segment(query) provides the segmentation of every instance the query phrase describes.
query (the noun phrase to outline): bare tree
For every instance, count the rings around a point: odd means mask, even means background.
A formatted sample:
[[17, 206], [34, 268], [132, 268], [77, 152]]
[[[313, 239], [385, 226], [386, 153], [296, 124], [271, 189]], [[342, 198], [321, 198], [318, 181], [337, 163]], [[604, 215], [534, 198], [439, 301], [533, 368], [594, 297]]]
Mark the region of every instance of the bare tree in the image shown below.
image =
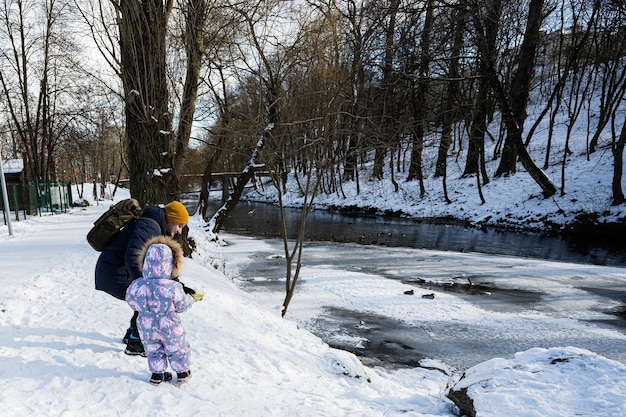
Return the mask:
[[612, 135], [613, 139], [611, 147], [614, 159], [612, 182], [612, 201], [611, 205], [616, 206], [622, 204], [626, 201], [622, 188], [623, 168], [623, 160], [624, 149], [626, 146], [626, 122], [624, 122], [619, 138], [617, 140], [615, 134]]
[[[541, 188], [544, 196], [548, 197], [555, 194], [556, 188], [545, 174], [532, 160], [523, 142], [522, 137], [524, 122], [526, 118], [526, 107], [529, 99], [530, 83], [534, 68], [540, 26], [544, 16], [543, 11], [544, 0], [531, 0], [529, 4], [527, 24], [522, 43], [520, 47], [517, 62], [517, 66], [508, 95], [505, 91], [503, 85], [499, 82], [495, 82], [495, 90], [497, 99], [502, 109], [503, 119], [507, 129], [507, 135], [500, 164], [495, 175], [504, 175], [516, 172], [515, 166], [518, 158], [529, 174]], [[492, 60], [487, 60], [491, 74], [496, 75], [495, 66]]]
[[[265, 114], [261, 120], [266, 123], [262, 134], [252, 148], [248, 162], [239, 175], [233, 191], [225, 203], [212, 217], [209, 221], [209, 227], [215, 234], [221, 229], [223, 221], [238, 202], [244, 188], [254, 174], [254, 168], [258, 163], [260, 153], [274, 134], [280, 120], [280, 110], [283, 68], [274, 64], [273, 60], [266, 48], [272, 47], [271, 43], [267, 46], [268, 38], [259, 35], [258, 30], [259, 25], [263, 24], [268, 17], [264, 12], [265, 10], [260, 3], [255, 3], [238, 5], [233, 8], [243, 21], [247, 29], [246, 33], [250, 48], [255, 53], [258, 60], [259, 66], [255, 66], [250, 62], [244, 61], [248, 69], [260, 82], [262, 89], [261, 101], [264, 105]], [[245, 58], [246, 53], [240, 55]], [[278, 160], [277, 165], [283, 162]], [[279, 61], [283, 57], [277, 57]]]
[[342, 3], [338, 3], [338, 11], [345, 22], [347, 32], [345, 42], [347, 51], [346, 64], [350, 70], [349, 74], [351, 86], [350, 91], [350, 106], [348, 112], [348, 122], [350, 126], [347, 133], [347, 147], [346, 145], [343, 179], [347, 181], [356, 181], [357, 191], [359, 187], [359, 179], [358, 158], [365, 143], [364, 123], [367, 117], [369, 103], [367, 68], [370, 64], [369, 54], [371, 53], [369, 45], [373, 40], [374, 34], [377, 28], [370, 20], [369, 16], [371, 5], [353, 0], [349, 0], [341, 7]]
[[450, 9], [451, 19], [453, 27], [453, 39], [448, 64], [448, 79], [446, 87], [444, 107], [442, 118], [442, 130], [436, 165], [435, 176], [443, 177], [444, 185], [444, 191], [447, 195], [445, 184], [448, 152], [452, 143], [452, 132], [455, 110], [458, 106], [458, 89], [460, 73], [459, 68], [460, 55], [464, 44], [465, 31], [467, 20], [467, 12], [461, 8], [456, 9]]
[[414, 122], [412, 150], [410, 160], [409, 171], [407, 180], [411, 180], [418, 179], [420, 187], [420, 194], [422, 197], [425, 193], [424, 179], [422, 172], [422, 155], [424, 136], [427, 126], [427, 114], [428, 102], [427, 98], [430, 82], [429, 83], [431, 59], [431, 46], [432, 33], [434, 25], [434, 0], [427, 0], [426, 5], [424, 21], [424, 26], [421, 37], [419, 63], [417, 74], [417, 88], [413, 90], [413, 110]]
[[286, 219], [282, 197], [283, 191], [280, 171], [273, 176], [273, 181], [278, 190], [279, 205], [281, 216], [281, 226], [286, 268], [285, 295], [282, 305], [281, 316], [285, 316], [291, 301], [295, 293], [296, 287], [300, 274], [304, 244], [306, 224], [307, 217], [312, 209], [319, 182], [314, 177], [314, 166], [313, 159], [310, 157], [303, 194], [304, 198], [302, 206], [302, 212], [298, 230], [295, 237], [293, 248], [289, 247], [289, 231], [286, 224]]
[[626, 53], [626, 30], [623, 23], [626, 19], [626, 6], [621, 1], [608, 4], [599, 11], [599, 22], [596, 26], [599, 32], [590, 48], [594, 59], [593, 69], [600, 80], [600, 104], [598, 110], [598, 119], [595, 131], [589, 143], [589, 153], [593, 153], [598, 145], [602, 130], [606, 127], [615, 111], [620, 105], [626, 92], [626, 64], [623, 58]]
[[174, 161], [173, 160], [175, 172], [180, 172], [186, 155], [191, 135], [198, 93], [200, 73], [203, 62], [203, 58], [205, 51], [205, 26], [210, 13], [209, 0], [188, 0], [184, 2], [182, 11], [184, 18], [183, 44], [186, 55], [186, 68], [182, 99], [180, 104], [178, 130], [175, 138]]
[[400, 0], [391, 0], [380, 9], [380, 16], [376, 17], [382, 31], [382, 61], [380, 65], [381, 77], [378, 89], [378, 96], [373, 105], [375, 109], [375, 120], [372, 127], [372, 135], [374, 143], [374, 157], [372, 173], [372, 177], [379, 180], [383, 178], [383, 169], [386, 155], [398, 140], [394, 120], [397, 110], [394, 104], [398, 80], [397, 74], [393, 70], [396, 45], [395, 38], [396, 24]]
[[[475, 28], [477, 41], [477, 48], [479, 56], [478, 65], [478, 85], [471, 116], [471, 123], [468, 133], [468, 143], [467, 156], [463, 175], [477, 174], [477, 184], [480, 184], [480, 161], [484, 159], [484, 143], [491, 96], [496, 75], [494, 67], [497, 54], [497, 37], [500, 26], [500, 18], [502, 11], [502, 0], [493, 0], [484, 4], [483, 8], [476, 8], [472, 14], [472, 19]], [[482, 175], [483, 181], [488, 182], [487, 173], [483, 170]], [[481, 194], [481, 201], [485, 202]]]
[[[80, 12], [102, 57], [122, 83], [121, 92], [110, 79], [100, 79], [113, 91], [119, 94], [124, 104], [126, 139], [125, 157], [128, 163], [131, 194], [144, 205], [166, 202], [176, 197], [179, 190], [179, 176], [182, 171], [191, 135], [198, 95], [199, 77], [203, 62], [205, 34], [204, 27], [214, 2], [207, 0], [179, 0], [175, 9], [175, 0], [143, 1], [129, 2], [118, 0], [106, 2], [74, 2]], [[184, 52], [180, 59], [167, 60], [179, 54], [168, 45], [179, 47]], [[175, 14], [175, 23], [182, 22], [178, 27], [171, 21]], [[172, 71], [184, 71], [184, 77]]]
[[[61, 0], [50, 0], [38, 2], [24, 0], [10, 1], [4, 0], [0, 11], [1, 15], [0, 38], [3, 46], [0, 50], [0, 87], [13, 134], [18, 140], [20, 149], [26, 157], [26, 166], [29, 178], [36, 181], [56, 180], [56, 166], [55, 155], [63, 133], [71, 123], [74, 115], [80, 112], [74, 101], [78, 96], [79, 82], [75, 70], [76, 63], [73, 56], [78, 54], [78, 48], [70, 40], [69, 34], [62, 29], [67, 13], [67, 4]], [[32, 25], [38, 25], [42, 30], [32, 30]]]
[[[594, 2], [587, 24], [584, 28], [579, 23], [586, 9], [586, 5], [571, 2], [571, 10], [566, 10], [564, 3], [559, 11], [560, 19], [560, 25], [558, 30], [544, 36], [540, 46], [544, 56], [540, 63], [543, 72], [547, 66], [547, 73], [556, 79], [546, 101], [545, 106], [534, 122], [526, 137], [525, 146], [528, 146], [534, 133], [546, 114], [550, 111], [549, 126], [543, 168], [548, 170], [552, 148], [552, 141], [556, 118], [559, 113], [563, 99], [565, 87], [568, 85], [567, 80], [572, 76], [576, 79], [581, 80], [579, 72], [583, 69], [580, 60], [596, 25], [599, 2]], [[572, 20], [566, 19], [566, 15], [570, 15]], [[552, 85], [549, 81], [545, 85]]]
[[151, 1], [131, 1], [111, 0], [118, 16], [121, 73], [125, 102], [125, 112], [131, 195], [145, 205], [165, 202], [174, 198], [178, 190], [178, 182], [174, 169], [174, 155], [172, 117], [167, 79], [166, 56], [166, 38], [169, 18], [173, 7], [173, 0]]

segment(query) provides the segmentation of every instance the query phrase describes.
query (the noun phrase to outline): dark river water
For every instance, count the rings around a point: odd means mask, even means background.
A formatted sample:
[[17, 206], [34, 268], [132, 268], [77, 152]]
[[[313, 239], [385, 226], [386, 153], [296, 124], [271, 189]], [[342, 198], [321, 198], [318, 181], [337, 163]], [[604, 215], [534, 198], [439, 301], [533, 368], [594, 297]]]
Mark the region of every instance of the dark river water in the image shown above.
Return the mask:
[[[425, 223], [410, 219], [373, 216], [354, 216], [334, 213], [324, 210], [315, 210], [310, 213], [307, 219], [306, 239], [312, 241], [368, 244], [392, 247], [404, 247], [462, 252], [473, 252], [607, 266], [626, 266], [626, 238], [622, 247], [611, 243], [604, 246], [596, 242], [568, 240], [560, 237], [549, 237], [531, 233], [514, 232], [488, 228], [479, 229], [460, 225], [449, 225]], [[225, 223], [224, 230], [233, 233], [264, 238], [280, 238], [279, 222], [280, 218], [278, 207], [268, 204], [239, 202]], [[299, 229], [301, 210], [286, 208], [287, 229], [294, 232]], [[216, 210], [220, 205], [216, 202], [211, 209]]]
[[[626, 251], [622, 248], [580, 242], [528, 233], [506, 232], [489, 228], [479, 229], [457, 225], [430, 224], [402, 218], [351, 216], [318, 210], [310, 213], [306, 229], [307, 249], [304, 256], [308, 265], [322, 265], [337, 261], [318, 257], [322, 248], [329, 247], [334, 253], [341, 252], [341, 269], [363, 271], [393, 279], [410, 280], [415, 278], [410, 249], [430, 249], [455, 252], [472, 252], [573, 263], [622, 267], [626, 266]], [[469, 330], [465, 324], [449, 324], [444, 328], [434, 324], [411, 325], [393, 318], [329, 306], [314, 322], [309, 330], [334, 347], [354, 352], [366, 363], [387, 367], [416, 366], [421, 359], [434, 358], [463, 369], [490, 358], [510, 356], [516, 352], [545, 343], [544, 334], [517, 335], [515, 331], [505, 332], [494, 330], [487, 326]], [[260, 238], [272, 242], [280, 253], [279, 209], [275, 206], [267, 204], [239, 202], [222, 229], [227, 232]], [[531, 311], [543, 294], [530, 291], [503, 289], [493, 285], [480, 289], [489, 292], [489, 298], [476, 297], [475, 287], [455, 286], [455, 293], [488, 310], [512, 313]], [[626, 354], [622, 353], [624, 340], [617, 337], [611, 340], [564, 334], [555, 343], [584, 347], [626, 364]], [[254, 256], [246, 271], [241, 271], [242, 275], [284, 277], [284, 261], [273, 259], [270, 253], [261, 253]], [[608, 327], [618, 328], [621, 333], [626, 333], [626, 282], [618, 287], [599, 290], [622, 306], [621, 310], [607, 312]], [[269, 278], [264, 283], [240, 284], [247, 291], [284, 291], [284, 283]], [[358, 348], [332, 338], [338, 331], [368, 341]], [[292, 234], [299, 228], [300, 209], [286, 209], [287, 225]], [[406, 271], [406, 276], [385, 274], [390, 265]], [[416, 283], [416, 291], [449, 290]], [[376, 248], [377, 257], [368, 256], [367, 251], [355, 249], [354, 243], [363, 248]], [[209, 214], [220, 206], [216, 201]], [[395, 249], [384, 252], [385, 247]]]

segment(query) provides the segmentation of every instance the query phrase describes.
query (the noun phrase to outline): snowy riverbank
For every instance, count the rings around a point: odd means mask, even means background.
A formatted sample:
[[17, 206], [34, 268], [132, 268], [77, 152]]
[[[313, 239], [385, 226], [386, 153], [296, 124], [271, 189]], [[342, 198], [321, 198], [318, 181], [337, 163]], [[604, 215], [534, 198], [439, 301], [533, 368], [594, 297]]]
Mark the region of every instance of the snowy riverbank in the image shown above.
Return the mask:
[[[6, 415], [19, 417], [37, 415], [60, 416], [138, 416], [158, 412], [173, 416], [203, 415], [220, 416], [454, 416], [454, 405], [446, 398], [447, 391], [461, 376], [437, 361], [424, 361], [425, 367], [388, 371], [363, 366], [352, 354], [333, 349], [288, 318], [282, 320], [277, 309], [267, 308], [232, 284], [228, 266], [255, 250], [263, 250], [264, 243], [226, 235], [227, 248], [202, 239], [201, 221], [195, 217], [191, 232], [198, 242], [198, 253], [186, 263], [182, 280], [188, 285], [202, 289], [206, 298], [182, 316], [193, 348], [193, 379], [181, 389], [168, 385], [153, 388], [146, 382], [149, 375], [144, 359], [123, 355], [121, 339], [131, 313], [127, 305], [93, 289], [93, 269], [97, 256], [84, 239], [93, 221], [109, 206], [107, 201], [97, 206], [73, 209], [67, 214], [31, 218], [14, 223], [14, 236], [9, 237], [6, 226], [0, 226], [0, 260], [3, 291], [0, 297], [0, 354], [2, 362], [0, 403]], [[486, 364], [467, 376], [494, 374], [499, 378], [475, 404], [484, 416], [498, 414], [506, 404], [524, 404], [528, 415], [557, 416], [578, 414], [592, 416], [617, 416], [626, 413], [625, 404], [616, 401], [626, 388], [626, 367], [588, 351], [565, 348], [558, 350], [531, 350], [514, 360], [510, 358]], [[440, 297], [453, 310], [440, 310], [443, 304], [414, 302], [405, 309], [425, 309], [424, 314], [482, 319], [485, 313], [449, 295]], [[359, 285], [364, 295], [373, 291], [390, 308], [396, 308], [401, 284], [382, 278]], [[302, 299], [316, 288], [302, 286]], [[343, 276], [343, 284], [354, 289], [350, 276]], [[558, 359], [563, 366], [552, 366], [548, 358]], [[336, 293], [349, 294], [335, 286]], [[512, 390], [502, 389], [502, 385], [516, 387]], [[570, 398], [585, 399], [573, 403]], [[546, 408], [545, 398], [552, 399]]]

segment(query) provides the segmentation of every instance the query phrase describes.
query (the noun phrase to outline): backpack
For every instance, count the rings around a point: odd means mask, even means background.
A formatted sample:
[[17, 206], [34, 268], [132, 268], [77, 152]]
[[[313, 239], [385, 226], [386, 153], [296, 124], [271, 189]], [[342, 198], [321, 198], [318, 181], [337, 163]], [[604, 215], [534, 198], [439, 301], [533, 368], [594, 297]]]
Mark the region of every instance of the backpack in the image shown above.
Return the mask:
[[127, 225], [140, 217], [143, 211], [138, 201], [133, 198], [128, 198], [120, 201], [112, 206], [94, 222], [94, 225], [87, 235], [87, 241], [96, 251], [100, 252], [104, 250], [115, 235]]

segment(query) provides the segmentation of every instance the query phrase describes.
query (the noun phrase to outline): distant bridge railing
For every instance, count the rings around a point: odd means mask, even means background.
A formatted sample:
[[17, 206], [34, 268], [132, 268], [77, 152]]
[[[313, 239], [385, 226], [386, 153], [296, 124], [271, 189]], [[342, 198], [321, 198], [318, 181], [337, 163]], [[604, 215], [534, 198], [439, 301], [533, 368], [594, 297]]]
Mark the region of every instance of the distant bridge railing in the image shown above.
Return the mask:
[[[215, 181], [221, 183], [222, 198], [222, 202], [225, 202], [229, 196], [229, 192], [232, 187], [232, 179], [240, 176], [242, 172], [216, 172], [211, 174], [211, 182]], [[271, 176], [274, 172], [267, 170], [255, 170], [254, 175], [255, 178], [262, 177], [267, 177]], [[198, 178], [198, 183], [202, 180], [203, 176], [202, 174], [185, 174], [181, 176], [184, 178]]]

